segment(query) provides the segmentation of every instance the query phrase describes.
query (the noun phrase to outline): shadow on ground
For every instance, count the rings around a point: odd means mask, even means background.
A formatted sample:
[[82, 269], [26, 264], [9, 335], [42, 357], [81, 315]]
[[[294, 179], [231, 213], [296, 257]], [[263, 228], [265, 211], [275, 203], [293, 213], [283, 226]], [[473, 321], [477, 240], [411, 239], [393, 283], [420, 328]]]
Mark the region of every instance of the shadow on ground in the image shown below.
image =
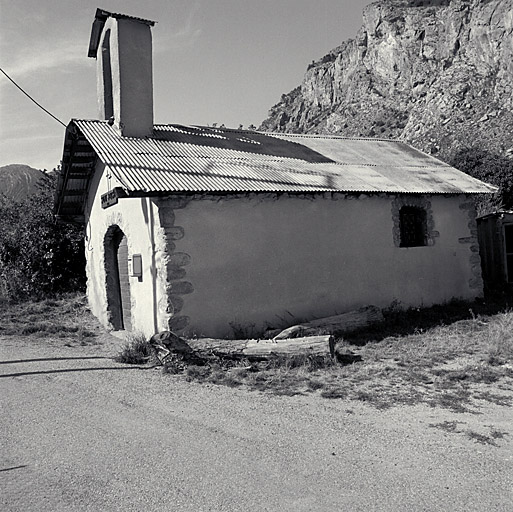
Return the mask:
[[76, 372], [99, 371], [116, 371], [121, 370], [125, 371], [136, 370], [145, 370], [149, 369], [148, 367], [132, 366], [130, 367], [105, 367], [83, 368], [61, 369], [50, 370], [32, 371], [3, 374], [0, 375], [0, 378], [25, 376], [32, 375], [43, 375], [48, 374], [67, 373]]
[[449, 325], [462, 320], [466, 320], [482, 316], [487, 316], [510, 310], [513, 306], [513, 286], [506, 289], [489, 293], [482, 299], [477, 299], [471, 302], [459, 300], [454, 300], [442, 305], [437, 305], [427, 308], [412, 308], [405, 310], [398, 305], [383, 311], [384, 318], [383, 322], [347, 333], [334, 332], [336, 339], [344, 339], [347, 343], [360, 346], [370, 342], [380, 341], [389, 337], [400, 337], [419, 333], [438, 326]]
[[78, 356], [76, 357], [56, 357], [46, 358], [24, 359], [12, 360], [0, 361], [0, 365], [9, 364], [14, 364], [32, 362], [52, 361], [71, 360], [79, 360], [102, 359], [112, 359], [107, 357], [101, 356]]

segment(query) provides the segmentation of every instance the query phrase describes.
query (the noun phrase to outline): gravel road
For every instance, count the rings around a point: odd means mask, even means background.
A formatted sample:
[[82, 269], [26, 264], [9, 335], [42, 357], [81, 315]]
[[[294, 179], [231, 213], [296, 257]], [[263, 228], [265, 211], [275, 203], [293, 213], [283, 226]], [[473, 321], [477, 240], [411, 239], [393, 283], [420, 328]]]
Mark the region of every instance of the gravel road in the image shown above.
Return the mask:
[[[479, 414], [458, 414], [426, 407], [397, 407], [381, 412], [358, 402], [322, 399], [319, 395], [280, 397], [235, 389], [189, 383], [154, 369], [137, 368], [112, 362], [113, 349], [107, 346], [71, 347], [43, 344], [0, 337], [0, 363], [2, 448], [0, 460], [1, 506], [2, 511], [276, 511], [513, 511], [513, 409], [483, 403]], [[492, 430], [506, 434], [492, 445], [477, 442], [468, 432], [486, 434]], [[457, 433], [432, 426], [447, 421], [457, 421]]]

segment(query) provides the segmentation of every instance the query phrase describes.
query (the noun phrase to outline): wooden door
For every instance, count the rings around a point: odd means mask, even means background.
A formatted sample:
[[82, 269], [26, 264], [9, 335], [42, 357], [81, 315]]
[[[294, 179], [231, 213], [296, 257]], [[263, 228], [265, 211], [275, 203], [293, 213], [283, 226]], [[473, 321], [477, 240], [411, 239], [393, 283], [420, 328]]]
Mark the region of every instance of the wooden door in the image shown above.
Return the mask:
[[505, 258], [506, 276], [507, 282], [513, 282], [513, 224], [505, 224], [504, 227], [505, 251]]
[[131, 307], [130, 286], [128, 260], [128, 245], [126, 236], [123, 234], [118, 247], [117, 254], [117, 264], [119, 275], [119, 283], [121, 302], [122, 323], [125, 330], [131, 330], [132, 327], [131, 322]]

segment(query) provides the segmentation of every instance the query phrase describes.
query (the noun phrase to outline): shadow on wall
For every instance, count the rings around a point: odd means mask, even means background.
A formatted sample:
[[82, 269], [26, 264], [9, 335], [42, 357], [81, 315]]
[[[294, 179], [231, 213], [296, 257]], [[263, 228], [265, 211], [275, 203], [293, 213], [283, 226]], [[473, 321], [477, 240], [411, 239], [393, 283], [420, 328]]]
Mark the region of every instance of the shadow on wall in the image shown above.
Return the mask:
[[152, 310], [154, 333], [158, 332], [159, 328], [158, 324], [157, 307], [157, 275], [155, 251], [155, 223], [153, 208], [150, 198], [143, 198], [141, 200], [141, 207], [150, 240], [151, 248], [151, 261], [150, 265], [151, 287], [151, 298], [152, 302], [151, 306]]

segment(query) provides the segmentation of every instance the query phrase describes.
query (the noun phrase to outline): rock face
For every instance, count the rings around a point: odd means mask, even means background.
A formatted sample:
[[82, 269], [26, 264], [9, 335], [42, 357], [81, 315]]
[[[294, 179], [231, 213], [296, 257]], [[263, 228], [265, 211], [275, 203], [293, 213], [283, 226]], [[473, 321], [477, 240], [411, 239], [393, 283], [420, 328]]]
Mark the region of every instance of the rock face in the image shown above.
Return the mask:
[[354, 40], [348, 40], [318, 61], [309, 65], [302, 84], [281, 99], [269, 112], [269, 117], [260, 125], [261, 130], [283, 132], [322, 133], [383, 138], [399, 138], [441, 158], [447, 158], [458, 148], [471, 144], [513, 157], [513, 0], [383, 0], [366, 7], [363, 14], [363, 25]]
[[0, 194], [4, 194], [16, 201], [21, 201], [30, 195], [33, 194], [39, 190], [38, 185], [45, 178], [45, 174], [39, 170], [33, 168], [29, 166], [21, 164], [11, 164], [0, 167]]

